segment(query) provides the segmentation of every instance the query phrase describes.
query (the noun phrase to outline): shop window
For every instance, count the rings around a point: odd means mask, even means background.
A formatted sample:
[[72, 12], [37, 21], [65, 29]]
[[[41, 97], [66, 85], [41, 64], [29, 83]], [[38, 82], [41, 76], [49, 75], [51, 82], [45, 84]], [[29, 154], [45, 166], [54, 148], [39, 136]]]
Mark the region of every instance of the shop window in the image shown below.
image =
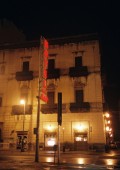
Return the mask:
[[82, 66], [82, 57], [80, 55], [79, 57], [75, 57], [75, 67], [78, 67]]
[[87, 142], [87, 134], [80, 134], [76, 136], [75, 137], [75, 141], [78, 142]]
[[45, 147], [54, 147], [52, 146], [56, 145], [57, 141], [56, 135], [52, 134], [45, 134]]

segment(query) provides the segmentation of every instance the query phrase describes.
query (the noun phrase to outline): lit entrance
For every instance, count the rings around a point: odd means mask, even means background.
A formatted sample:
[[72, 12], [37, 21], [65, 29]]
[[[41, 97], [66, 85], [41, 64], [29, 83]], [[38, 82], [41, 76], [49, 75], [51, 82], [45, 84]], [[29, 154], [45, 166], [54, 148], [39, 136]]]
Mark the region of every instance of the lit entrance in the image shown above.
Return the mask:
[[16, 147], [17, 149], [21, 149], [22, 145], [22, 136], [24, 140], [23, 139], [24, 145], [24, 149], [27, 149], [28, 147], [28, 138], [27, 131], [22, 132], [24, 131], [21, 131], [17, 132], [17, 143]]
[[45, 133], [44, 136], [45, 146], [45, 150], [53, 150], [53, 146], [57, 144], [57, 137], [56, 133]]
[[87, 133], [75, 133], [74, 136], [74, 149], [77, 150], [87, 150], [88, 148], [88, 138]]

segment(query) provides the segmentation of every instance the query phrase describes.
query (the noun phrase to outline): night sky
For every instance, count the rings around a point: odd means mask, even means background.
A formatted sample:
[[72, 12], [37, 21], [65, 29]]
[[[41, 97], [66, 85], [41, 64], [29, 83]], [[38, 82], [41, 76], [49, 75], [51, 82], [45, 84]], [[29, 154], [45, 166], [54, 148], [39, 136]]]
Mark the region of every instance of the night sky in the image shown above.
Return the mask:
[[23, 31], [27, 38], [27, 40], [35, 40], [39, 39], [41, 35], [47, 38], [51, 38], [64, 36], [68, 36], [86, 33], [97, 33], [99, 34], [102, 50], [102, 64], [104, 69], [107, 74], [107, 78], [110, 83], [119, 86], [120, 84], [119, 72], [120, 44], [120, 14], [119, 5], [114, 3], [110, 1], [106, 2], [98, 1], [92, 2], [94, 1], [79, 1], [79, 4], [71, 4], [63, 5], [62, 1], [56, 1], [56, 3], [51, 4], [46, 1], [45, 4], [41, 3], [40, 0], [38, 1], [25, 0], [21, 1], [17, 0], [7, 0], [9, 1], [4, 0], [3, 2], [0, 2], [0, 20], [5, 18], [13, 22], [19, 29]]

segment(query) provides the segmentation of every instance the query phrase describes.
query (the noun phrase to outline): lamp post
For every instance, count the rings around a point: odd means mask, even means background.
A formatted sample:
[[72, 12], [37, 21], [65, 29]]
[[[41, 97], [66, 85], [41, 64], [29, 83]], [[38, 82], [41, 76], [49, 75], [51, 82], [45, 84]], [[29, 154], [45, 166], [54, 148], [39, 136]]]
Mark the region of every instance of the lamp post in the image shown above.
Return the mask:
[[63, 130], [63, 146], [64, 144], [64, 126], [62, 130]]
[[21, 148], [21, 152], [24, 152], [24, 131], [25, 117], [25, 100], [21, 99], [23, 100], [20, 100], [20, 104], [24, 106], [23, 115], [23, 130], [22, 141]]

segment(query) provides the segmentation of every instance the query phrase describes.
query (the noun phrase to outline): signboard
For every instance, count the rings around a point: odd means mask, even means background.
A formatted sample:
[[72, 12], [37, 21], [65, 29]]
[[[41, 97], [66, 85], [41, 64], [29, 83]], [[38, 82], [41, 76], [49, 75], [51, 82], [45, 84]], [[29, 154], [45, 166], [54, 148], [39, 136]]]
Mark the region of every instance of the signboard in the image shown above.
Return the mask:
[[47, 93], [47, 75], [48, 61], [48, 41], [44, 38], [42, 38], [42, 43], [41, 41], [42, 49], [42, 57], [41, 55], [42, 59], [41, 62], [42, 60], [42, 77], [41, 88], [41, 92], [40, 99], [44, 101], [45, 102], [49, 101], [48, 100]]

